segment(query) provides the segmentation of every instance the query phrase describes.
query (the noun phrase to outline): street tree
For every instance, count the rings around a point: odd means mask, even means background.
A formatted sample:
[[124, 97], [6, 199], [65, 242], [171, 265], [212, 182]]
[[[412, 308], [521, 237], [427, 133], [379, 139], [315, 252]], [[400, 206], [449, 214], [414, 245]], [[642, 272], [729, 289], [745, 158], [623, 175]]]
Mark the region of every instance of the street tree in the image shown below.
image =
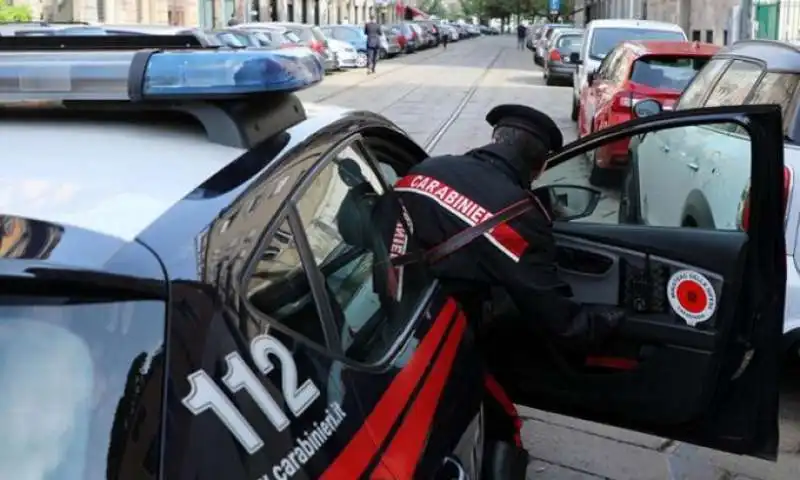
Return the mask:
[[0, 3], [0, 22], [7, 23], [32, 21], [32, 11], [30, 6], [25, 5], [19, 6], [13, 5], [9, 5], [5, 3]]

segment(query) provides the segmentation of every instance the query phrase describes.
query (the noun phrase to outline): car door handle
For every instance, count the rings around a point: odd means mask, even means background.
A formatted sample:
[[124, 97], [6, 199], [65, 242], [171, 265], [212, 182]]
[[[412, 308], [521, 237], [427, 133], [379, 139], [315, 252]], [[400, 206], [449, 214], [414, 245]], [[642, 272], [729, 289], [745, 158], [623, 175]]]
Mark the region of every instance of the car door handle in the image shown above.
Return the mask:
[[687, 163], [687, 167], [696, 172], [697, 171], [699, 170], [699, 165], [696, 163]]

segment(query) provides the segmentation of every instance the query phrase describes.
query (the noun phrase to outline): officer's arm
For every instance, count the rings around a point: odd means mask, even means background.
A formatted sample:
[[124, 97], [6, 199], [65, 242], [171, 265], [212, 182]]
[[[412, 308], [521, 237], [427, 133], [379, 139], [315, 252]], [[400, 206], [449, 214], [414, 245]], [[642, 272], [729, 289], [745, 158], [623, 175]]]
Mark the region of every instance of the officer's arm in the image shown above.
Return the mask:
[[532, 212], [523, 216], [512, 224], [513, 228], [519, 232], [529, 244], [517, 263], [503, 254], [504, 259], [493, 263], [494, 273], [524, 317], [535, 325], [544, 327], [548, 332], [569, 346], [580, 347], [598, 342], [606, 336], [611, 327], [602, 317], [594, 314], [572, 299], [571, 287], [558, 276], [556, 260], [556, 245], [551, 229], [540, 215]]

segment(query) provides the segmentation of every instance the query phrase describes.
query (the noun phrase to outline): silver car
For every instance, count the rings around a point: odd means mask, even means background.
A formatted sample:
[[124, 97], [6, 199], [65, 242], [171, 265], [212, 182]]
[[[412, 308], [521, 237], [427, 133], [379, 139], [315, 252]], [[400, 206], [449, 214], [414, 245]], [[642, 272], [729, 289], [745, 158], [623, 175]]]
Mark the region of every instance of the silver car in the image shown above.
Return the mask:
[[354, 68], [358, 67], [358, 53], [356, 50], [350, 43], [330, 38], [329, 37], [328, 43], [331, 50], [335, 53], [337, 61], [337, 69]]

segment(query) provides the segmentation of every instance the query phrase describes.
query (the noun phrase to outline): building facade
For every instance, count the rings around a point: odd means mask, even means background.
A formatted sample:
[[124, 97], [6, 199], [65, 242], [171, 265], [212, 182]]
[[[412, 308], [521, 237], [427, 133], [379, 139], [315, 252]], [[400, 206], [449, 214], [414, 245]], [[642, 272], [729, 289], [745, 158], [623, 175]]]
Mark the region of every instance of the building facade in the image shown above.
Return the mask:
[[387, 0], [15, 0], [13, 4], [30, 6], [35, 19], [63, 22], [79, 22], [125, 24], [154, 24], [196, 26], [212, 28], [225, 26], [232, 19], [242, 22], [268, 22], [272, 21], [293, 22], [321, 25], [347, 23], [364, 23], [372, 13], [380, 23], [392, 23], [402, 16], [396, 12], [398, 6], [414, 6], [415, 1]]
[[690, 40], [694, 40], [722, 45], [729, 44], [730, 21], [733, 7], [739, 4], [739, 0], [576, 0], [576, 10], [581, 9], [575, 16], [575, 21], [579, 24], [584, 25], [593, 19], [616, 18], [635, 18], [668, 22], [678, 24], [683, 28]]

